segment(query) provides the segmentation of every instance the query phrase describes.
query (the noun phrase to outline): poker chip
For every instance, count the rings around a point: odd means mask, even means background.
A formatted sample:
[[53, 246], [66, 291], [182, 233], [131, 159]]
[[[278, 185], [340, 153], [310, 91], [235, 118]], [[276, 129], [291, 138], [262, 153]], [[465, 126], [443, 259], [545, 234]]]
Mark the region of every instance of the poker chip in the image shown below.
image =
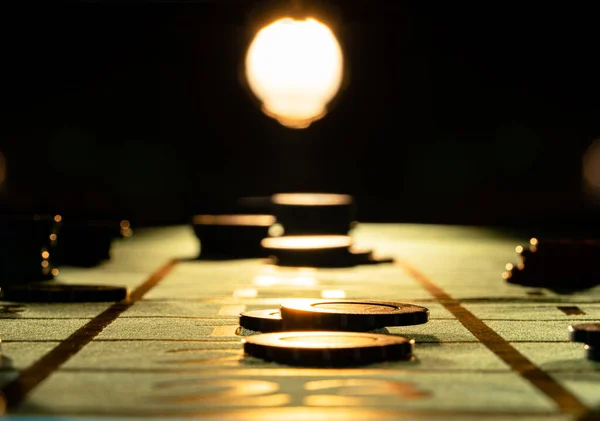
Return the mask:
[[350, 251], [351, 259], [355, 265], [365, 265], [385, 263], [393, 263], [395, 258], [389, 257], [380, 257], [375, 255], [372, 250], [364, 249], [357, 249], [351, 248]]
[[31, 284], [5, 286], [1, 288], [2, 300], [16, 302], [70, 303], [81, 302], [115, 302], [123, 300], [128, 297], [128, 289], [124, 287], [93, 285], [58, 284], [36, 283], [29, 283]]
[[22, 215], [1, 215], [0, 220], [0, 271], [0, 285], [8, 285], [47, 280], [52, 279], [55, 273], [56, 261], [56, 239], [61, 227], [62, 216], [58, 215]]
[[328, 268], [356, 266], [356, 262], [352, 257], [350, 249], [352, 242], [350, 236], [332, 235], [324, 235], [322, 236], [295, 236], [273, 237], [263, 239], [261, 243], [263, 247], [276, 265], [281, 266], [308, 267], [321, 267]]
[[570, 341], [574, 342], [578, 342], [594, 346], [600, 348], [600, 323], [583, 323], [569, 326], [569, 337]]
[[361, 300], [328, 300], [324, 301], [295, 301], [282, 304], [280, 311], [286, 327], [290, 329], [313, 330], [367, 331], [389, 326], [403, 326], [423, 324], [429, 320], [429, 310], [424, 307], [397, 302]]
[[281, 315], [279, 309], [271, 309], [269, 310], [261, 310], [244, 312], [239, 315], [239, 322], [241, 327], [254, 331], [267, 333], [274, 332], [279, 332], [283, 330]]
[[275, 223], [275, 219], [272, 215], [236, 214], [229, 215], [197, 215], [193, 217], [192, 224], [194, 231], [200, 242], [201, 249], [200, 258], [213, 259], [244, 258], [265, 257], [265, 251], [261, 246], [261, 240], [268, 236], [270, 227]]
[[133, 233], [129, 220], [110, 220], [75, 218], [66, 216], [63, 222], [63, 226], [58, 237], [58, 254], [57, 261], [61, 264], [82, 267], [93, 267], [111, 258], [111, 247], [114, 239], [130, 237]]
[[600, 346], [597, 346], [585, 345], [584, 348], [586, 354], [586, 358], [589, 360], [593, 361], [600, 362]]
[[356, 225], [356, 210], [352, 196], [344, 194], [308, 193], [279, 193], [271, 197], [274, 207], [274, 212], [277, 222], [283, 227], [283, 231], [286, 236], [307, 235], [323, 235], [327, 234], [342, 235], [348, 235], [349, 231]]
[[518, 246], [516, 248], [518, 263], [516, 267], [511, 264], [507, 265], [507, 271], [503, 273], [503, 277], [507, 282], [525, 286], [544, 287], [559, 291], [572, 291], [586, 289], [596, 286], [599, 282], [597, 274], [600, 269], [600, 261], [596, 258], [600, 253], [600, 241], [594, 240], [574, 240], [570, 239], [552, 240], [540, 240], [532, 238], [528, 247]]
[[406, 360], [411, 358], [414, 345], [414, 340], [399, 336], [368, 333], [348, 332], [318, 331], [314, 332], [291, 332], [260, 334], [244, 338], [242, 341], [245, 354], [266, 360], [289, 365], [339, 367], [357, 366], [386, 361]]

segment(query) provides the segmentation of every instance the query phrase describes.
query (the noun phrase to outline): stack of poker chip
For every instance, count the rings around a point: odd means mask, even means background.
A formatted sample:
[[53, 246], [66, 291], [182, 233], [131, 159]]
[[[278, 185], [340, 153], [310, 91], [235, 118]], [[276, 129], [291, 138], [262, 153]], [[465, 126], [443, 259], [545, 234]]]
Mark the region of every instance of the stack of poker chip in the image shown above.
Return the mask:
[[361, 300], [333, 300], [329, 301], [309, 300], [296, 300], [281, 305], [280, 309], [251, 311], [240, 314], [241, 333], [245, 335], [243, 342], [244, 350], [247, 355], [284, 364], [308, 366], [327, 366], [331, 367], [363, 365], [380, 362], [411, 359], [415, 342], [407, 337], [380, 333], [385, 327], [416, 325], [426, 323], [429, 318], [429, 310], [424, 307], [397, 302]]
[[218, 260], [266, 257], [265, 251], [261, 246], [261, 241], [269, 235], [269, 231], [275, 220], [273, 216], [268, 214], [200, 214], [192, 217], [191, 223], [195, 233], [200, 242], [200, 259]]
[[517, 260], [516, 266], [511, 263], [506, 265], [506, 270], [503, 274], [503, 278], [510, 283], [533, 287], [543, 287], [560, 290], [578, 290], [590, 288], [599, 284], [598, 272], [600, 274], [600, 241], [594, 240], [540, 240], [532, 238], [528, 247], [516, 246]]
[[278, 235], [263, 239], [262, 244], [275, 265], [283, 266], [340, 267], [349, 267], [362, 264], [388, 262], [392, 259], [376, 259], [371, 250], [358, 250], [354, 247], [351, 232], [357, 226], [356, 215], [356, 207], [353, 197], [345, 194], [305, 193], [280, 193], [272, 196], [273, 209], [279, 231]]
[[120, 238], [128, 238], [132, 236], [133, 232], [131, 227], [131, 223], [127, 220], [122, 220], [98, 218], [86, 218], [66, 216], [64, 219], [58, 244], [57, 253], [57, 260], [60, 264], [81, 267], [94, 267], [111, 258], [111, 246], [113, 241]]
[[[4, 215], [0, 217], [0, 294], [3, 301], [20, 302], [74, 302], [119, 301], [128, 297], [128, 288], [90, 285], [64, 284], [53, 281], [59, 273], [60, 265], [65, 264], [83, 266], [92, 266], [109, 257], [110, 241], [106, 242], [96, 236], [87, 236], [82, 234], [95, 229], [94, 224], [85, 220], [76, 225], [57, 214], [55, 215]], [[128, 220], [115, 224], [108, 224], [111, 228], [111, 234], [107, 234], [111, 239], [117, 236], [127, 237], [131, 235], [131, 229]], [[115, 225], [119, 227], [118, 233], [113, 232]], [[71, 230], [74, 225], [78, 227], [75, 231]]]
[[62, 217], [58, 215], [2, 215], [0, 219], [0, 285], [7, 285], [50, 280], [57, 274], [57, 237], [60, 233]]
[[573, 342], [583, 343], [587, 359], [596, 362], [600, 362], [600, 323], [583, 323], [569, 326], [569, 339]]

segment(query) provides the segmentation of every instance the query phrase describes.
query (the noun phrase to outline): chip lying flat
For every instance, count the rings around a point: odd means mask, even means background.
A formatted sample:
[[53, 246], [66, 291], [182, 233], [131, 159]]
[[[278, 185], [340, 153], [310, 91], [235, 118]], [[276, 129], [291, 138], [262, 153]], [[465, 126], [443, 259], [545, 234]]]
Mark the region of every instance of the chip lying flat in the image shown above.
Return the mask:
[[64, 303], [69, 302], [115, 302], [123, 300], [128, 297], [128, 289], [123, 287], [96, 285], [88, 285], [33, 283], [30, 284], [6, 286], [1, 289], [3, 301], [22, 302], [42, 302], [47, 303], [60, 302]]
[[333, 300], [329, 301], [296, 302], [283, 304], [280, 309], [282, 318], [287, 329], [308, 330], [332, 330], [355, 331], [367, 331], [388, 326], [403, 326], [423, 324], [429, 320], [429, 310], [424, 307], [397, 302], [361, 300]]
[[586, 344], [594, 346], [600, 346], [600, 323], [583, 323], [569, 326], [569, 335], [570, 341], [576, 342], [580, 342]]
[[283, 330], [282, 320], [280, 312], [278, 309], [271, 309], [269, 310], [261, 310], [245, 312], [241, 313], [239, 317], [239, 322], [241, 327], [254, 331], [267, 333], [274, 332], [279, 332]]
[[246, 354], [270, 361], [291, 365], [314, 366], [356, 366], [379, 362], [411, 359], [414, 340], [398, 336], [375, 334], [370, 333], [317, 331], [315, 332], [293, 332], [262, 334], [248, 337], [242, 340]]

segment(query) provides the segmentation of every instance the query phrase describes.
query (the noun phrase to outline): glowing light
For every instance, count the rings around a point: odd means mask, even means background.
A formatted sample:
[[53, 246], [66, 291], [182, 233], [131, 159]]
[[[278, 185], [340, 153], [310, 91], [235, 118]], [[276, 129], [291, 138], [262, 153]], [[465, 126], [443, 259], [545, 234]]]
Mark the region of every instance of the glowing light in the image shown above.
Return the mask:
[[533, 246], [537, 246], [538, 244], [538, 239], [536, 238], [531, 238], [530, 240], [530, 244]]
[[512, 270], [514, 266], [512, 265], [514, 264], [508, 263], [505, 266], [506, 270], [508, 270], [508, 271]]
[[47, 268], [49, 266], [49, 262], [44, 260], [44, 261], [41, 262], [41, 266], [44, 268]]
[[269, 273], [256, 275], [253, 279], [253, 285], [260, 287], [268, 287], [278, 285], [290, 285], [300, 287], [314, 287], [317, 283], [317, 279], [309, 273], [295, 272], [284, 272], [280, 273], [274, 274]]
[[53, 276], [57, 276], [59, 273], [59, 269], [55, 268], [51, 270], [51, 272]]
[[326, 235], [324, 236], [292, 236], [284, 237], [266, 238], [261, 241], [261, 244], [266, 248], [279, 249], [316, 249], [335, 248], [350, 247], [352, 243], [350, 236]]
[[346, 294], [344, 290], [322, 290], [321, 293], [322, 298], [333, 299], [341, 299], [346, 298]]
[[57, 237], [57, 235], [55, 234], [51, 234], [49, 237], [50, 240], [52, 241], [56, 241]]
[[234, 297], [243, 298], [253, 298], [258, 296], [258, 292], [256, 289], [252, 288], [247, 288], [245, 289], [238, 289], [234, 290], [233, 295]]
[[306, 128], [314, 121], [318, 120], [326, 114], [326, 107], [339, 90], [342, 81], [343, 65], [343, 57], [340, 45], [334, 35], [328, 27], [315, 19], [297, 20], [290, 18], [283, 18], [260, 30], [250, 45], [246, 58], [246, 75], [250, 88], [263, 104], [263, 112], [279, 121], [282, 125], [292, 128]]
[[54, 221], [57, 222], [61, 222], [62, 220], [62, 216], [60, 215], [55, 215], [54, 217]]
[[523, 247], [519, 245], [519, 247], [518, 245], [515, 249], [516, 253], [520, 254], [521, 253], [523, 252]]
[[41, 254], [41, 257], [44, 259], [48, 259], [50, 255], [51, 254], [47, 251], [43, 251]]
[[280, 193], [272, 196], [272, 202], [276, 204], [286, 205], [307, 206], [320, 206], [343, 205], [352, 204], [352, 196], [343, 194], [308, 193]]
[[269, 228], [268, 232], [269, 236], [274, 237], [278, 237], [284, 235], [285, 232], [283, 227], [281, 224], [275, 223]]

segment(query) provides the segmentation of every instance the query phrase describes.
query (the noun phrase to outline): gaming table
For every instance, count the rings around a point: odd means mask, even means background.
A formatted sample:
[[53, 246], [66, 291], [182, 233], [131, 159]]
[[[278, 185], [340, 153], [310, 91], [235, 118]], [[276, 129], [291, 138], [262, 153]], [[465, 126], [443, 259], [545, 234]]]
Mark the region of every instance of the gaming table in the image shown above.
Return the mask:
[[[600, 288], [564, 295], [549, 290], [508, 284], [500, 277], [506, 263], [515, 261], [515, 246], [529, 239], [514, 233], [476, 227], [393, 224], [361, 224], [353, 233], [356, 244], [396, 258], [396, 262], [342, 269], [278, 268], [258, 259], [222, 261], [196, 260], [200, 248], [191, 228], [184, 226], [139, 229], [133, 238], [113, 244], [113, 259], [93, 269], [63, 268], [58, 278], [63, 283], [125, 285], [131, 289], [129, 301], [117, 303], [67, 304], [38, 304], [0, 303], [0, 336], [3, 340], [0, 379], [9, 419], [60, 419], [102, 417], [231, 419], [289, 420], [360, 419], [479, 419], [560, 420], [593, 419], [600, 409], [600, 364], [585, 359], [582, 345], [569, 342], [567, 328], [571, 323], [600, 320]], [[243, 355], [237, 320], [241, 311], [277, 308], [283, 301], [298, 298], [345, 298], [395, 300], [429, 307], [431, 319], [424, 325], [386, 328], [388, 332], [415, 338], [416, 344], [413, 360], [341, 369], [284, 366]]]

